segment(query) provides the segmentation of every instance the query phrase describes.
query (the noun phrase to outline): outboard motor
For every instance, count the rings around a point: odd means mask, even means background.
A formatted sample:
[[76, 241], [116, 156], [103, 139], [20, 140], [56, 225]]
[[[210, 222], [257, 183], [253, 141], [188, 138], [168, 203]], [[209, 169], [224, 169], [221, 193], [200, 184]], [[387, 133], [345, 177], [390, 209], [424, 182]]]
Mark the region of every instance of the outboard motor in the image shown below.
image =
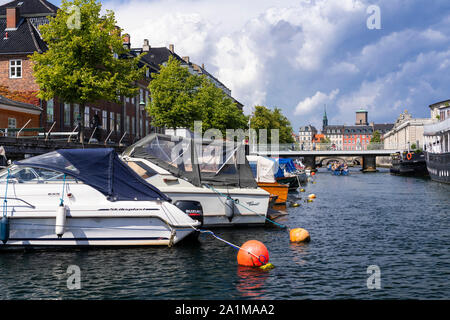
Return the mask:
[[184, 212], [194, 220], [196, 220], [200, 222], [202, 227], [203, 223], [203, 210], [201, 205], [200, 202], [196, 201], [186, 200], [178, 200], [173, 204], [177, 207], [182, 211]]

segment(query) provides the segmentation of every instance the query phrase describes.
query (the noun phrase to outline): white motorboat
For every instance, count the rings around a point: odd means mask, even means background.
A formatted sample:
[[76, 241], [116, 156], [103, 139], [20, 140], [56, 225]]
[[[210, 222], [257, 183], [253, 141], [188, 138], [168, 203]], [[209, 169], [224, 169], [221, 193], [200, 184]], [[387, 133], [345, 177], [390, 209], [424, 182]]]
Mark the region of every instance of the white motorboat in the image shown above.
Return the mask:
[[193, 233], [200, 223], [192, 219], [182, 211], [169, 202], [169, 198], [156, 188], [145, 181], [119, 159], [114, 149], [88, 149], [60, 150], [16, 162], [0, 172], [0, 197], [4, 197], [2, 201], [3, 215], [1, 226], [1, 240], [0, 249], [15, 247], [65, 246], [98, 246], [173, 245]]
[[213, 227], [232, 226], [248, 226], [263, 225], [266, 221], [266, 217], [269, 205], [270, 193], [258, 187], [245, 156], [244, 145], [240, 144], [213, 140], [208, 141], [160, 134], [151, 134], [126, 149], [121, 158], [142, 177], [172, 199], [174, 204], [184, 210], [194, 218], [199, 210], [203, 213], [203, 226]]

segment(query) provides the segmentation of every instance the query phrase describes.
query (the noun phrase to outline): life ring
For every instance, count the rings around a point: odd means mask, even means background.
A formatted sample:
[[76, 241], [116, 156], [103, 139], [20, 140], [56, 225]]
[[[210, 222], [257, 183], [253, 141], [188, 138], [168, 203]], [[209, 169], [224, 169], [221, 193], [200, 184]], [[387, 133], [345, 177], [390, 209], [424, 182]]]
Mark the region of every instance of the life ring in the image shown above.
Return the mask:
[[411, 160], [412, 158], [412, 153], [408, 153], [406, 156], [407, 160]]

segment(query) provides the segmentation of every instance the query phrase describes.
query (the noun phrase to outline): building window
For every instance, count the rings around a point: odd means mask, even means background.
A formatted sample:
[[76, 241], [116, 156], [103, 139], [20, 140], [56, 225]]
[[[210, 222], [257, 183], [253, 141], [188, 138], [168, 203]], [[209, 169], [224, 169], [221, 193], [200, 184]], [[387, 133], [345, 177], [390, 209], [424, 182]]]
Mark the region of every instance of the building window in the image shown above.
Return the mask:
[[126, 116], [126, 130], [129, 134], [130, 132], [130, 116]]
[[135, 117], [132, 117], [131, 123], [132, 129], [132, 134], [135, 134], [136, 133], [135, 126]]
[[88, 106], [85, 107], [84, 116], [84, 126], [89, 126], [90, 118], [90, 111]]
[[[8, 129], [11, 128], [16, 128], [17, 122], [15, 118], [8, 118]], [[8, 132], [8, 136], [14, 136], [14, 132]]]
[[78, 122], [81, 121], [80, 114], [79, 106], [78, 104], [74, 104], [73, 111], [73, 119], [75, 127], [77, 124], [78, 126]]
[[121, 121], [121, 117], [120, 113], [117, 113], [116, 116], [116, 131], [120, 132]]
[[22, 78], [22, 60], [19, 59], [9, 60], [9, 67], [10, 72], [9, 77], [12, 78]]
[[107, 130], [107, 125], [108, 121], [107, 114], [108, 112], [104, 110], [102, 112], [102, 128], [105, 130]]
[[112, 112], [110, 112], [110, 131], [114, 131], [115, 129], [114, 117], [114, 113]]
[[71, 122], [70, 121], [70, 104], [66, 103], [64, 105], [64, 125], [66, 126], [70, 126]]
[[46, 107], [47, 113], [47, 121], [48, 123], [52, 123], [54, 120], [54, 103], [53, 99], [51, 99], [47, 101], [47, 109]]

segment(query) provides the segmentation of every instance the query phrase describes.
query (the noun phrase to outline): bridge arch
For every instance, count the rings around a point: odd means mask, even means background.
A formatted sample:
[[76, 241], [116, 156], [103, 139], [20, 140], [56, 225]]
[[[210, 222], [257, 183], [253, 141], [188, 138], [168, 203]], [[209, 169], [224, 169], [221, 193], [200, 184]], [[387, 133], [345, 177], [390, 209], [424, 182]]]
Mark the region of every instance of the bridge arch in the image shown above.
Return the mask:
[[321, 167], [325, 165], [326, 166], [328, 166], [331, 162], [335, 162], [336, 161], [340, 163], [341, 164], [347, 161], [342, 158], [338, 157], [325, 157], [323, 158], [318, 160], [316, 164], [317, 166]]

